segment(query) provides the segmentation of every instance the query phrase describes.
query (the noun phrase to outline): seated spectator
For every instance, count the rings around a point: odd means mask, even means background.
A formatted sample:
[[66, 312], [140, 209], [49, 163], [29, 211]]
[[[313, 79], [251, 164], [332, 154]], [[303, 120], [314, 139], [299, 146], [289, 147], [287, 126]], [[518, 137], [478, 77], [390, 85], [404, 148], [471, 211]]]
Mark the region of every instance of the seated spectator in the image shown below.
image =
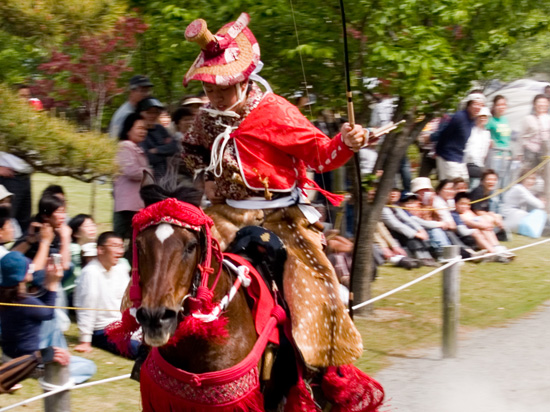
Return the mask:
[[402, 199], [401, 203], [404, 208], [405, 212], [427, 232], [429, 236], [429, 241], [431, 249], [438, 258], [442, 258], [443, 254], [443, 247], [452, 245], [445, 232], [448, 227], [448, 224], [444, 222], [431, 219], [426, 219], [423, 217], [428, 217], [421, 209], [421, 203], [419, 197], [413, 193], [407, 193]]
[[445, 222], [447, 225], [446, 230], [456, 230], [456, 225], [450, 211], [455, 209], [454, 198], [455, 194], [454, 185], [451, 180], [442, 179], [436, 188], [436, 195], [432, 204], [435, 210], [435, 213], [440, 221]]
[[[11, 252], [0, 261], [2, 277], [0, 284], [0, 301], [8, 303], [16, 303], [24, 305], [54, 306], [56, 298], [56, 293], [63, 274], [62, 267], [54, 264], [52, 258], [48, 259], [45, 275], [44, 285], [45, 291], [40, 298], [28, 295], [26, 291], [26, 284], [33, 280], [33, 274], [29, 267], [28, 261], [20, 252]], [[26, 355], [31, 355], [40, 349], [40, 333], [42, 322], [53, 319], [55, 309], [46, 307], [11, 306], [9, 307], [0, 307], [0, 314], [2, 333], [2, 357], [5, 362], [11, 359]], [[74, 369], [72, 360], [68, 351], [63, 348], [53, 347], [53, 360], [57, 361], [63, 365], [68, 365], [71, 376], [78, 384], [90, 378], [95, 372], [95, 365], [90, 361], [85, 361], [92, 366], [91, 372], [82, 376], [82, 368]], [[36, 373], [32, 377], [38, 377], [40, 373]]]
[[482, 175], [480, 185], [473, 189], [470, 193], [469, 197], [472, 203], [471, 209], [475, 214], [486, 217], [484, 218], [492, 224], [499, 237], [502, 235], [501, 239], [506, 241], [506, 235], [504, 228], [503, 219], [501, 215], [497, 213], [499, 199], [493, 195], [498, 185], [498, 176], [493, 169], [486, 169]]
[[[401, 208], [397, 204], [401, 194], [399, 189], [395, 188], [391, 192], [389, 198], [388, 206], [384, 207], [382, 212], [381, 219], [388, 229], [394, 238], [398, 240], [400, 244], [410, 252], [411, 256], [419, 260], [425, 266], [435, 266], [437, 265], [429, 252], [429, 234]], [[390, 205], [395, 207], [389, 207]]]
[[396, 266], [405, 268], [409, 270], [420, 267], [421, 263], [418, 261], [409, 257], [406, 252], [395, 238], [393, 238], [383, 222], [378, 222], [376, 228], [374, 235], [373, 252], [375, 261], [378, 266], [388, 262]]
[[[0, 185], [0, 206], [5, 206], [12, 210], [11, 205], [12, 207], [12, 199], [14, 195], [10, 192], [2, 185]], [[12, 217], [12, 226], [14, 231], [13, 236], [14, 239], [19, 239], [22, 235], [21, 227], [16, 219]]]
[[466, 193], [458, 193], [455, 198], [457, 221], [461, 224], [463, 223], [468, 229], [477, 229], [478, 232], [472, 230], [469, 234], [474, 237], [479, 247], [486, 250], [490, 253], [499, 253], [495, 260], [502, 263], [507, 263], [513, 259], [515, 255], [507, 251], [506, 247], [501, 246], [493, 230], [493, 226], [489, 218], [475, 214], [471, 209], [470, 204], [470, 200]]
[[[92, 260], [82, 271], [76, 290], [75, 303], [77, 307], [97, 309], [105, 309], [113, 311], [77, 310], [77, 319], [80, 344], [74, 348], [79, 352], [90, 352], [93, 346], [109, 351], [116, 354], [120, 354], [115, 345], [109, 342], [104, 330], [110, 323], [120, 320], [121, 315], [119, 311], [122, 299], [129, 281], [129, 270], [127, 265], [118, 261], [124, 254], [124, 244], [122, 238], [113, 232], [104, 232], [99, 237], [97, 243], [97, 259]], [[132, 358], [136, 357], [139, 347], [139, 341], [132, 340], [129, 349]]]
[[71, 219], [69, 226], [72, 230], [70, 247], [71, 259], [73, 266], [73, 271], [71, 277], [63, 280], [63, 287], [68, 288], [75, 285], [75, 281], [80, 275], [82, 267], [82, 246], [86, 244], [93, 243], [95, 244], [95, 240], [97, 237], [97, 227], [91, 215], [85, 214], [78, 214]]
[[36, 271], [45, 269], [47, 258], [53, 254], [60, 254], [62, 266], [67, 277], [71, 266], [70, 254], [71, 230], [65, 222], [66, 217], [64, 200], [54, 195], [50, 195], [46, 194], [39, 202], [37, 214], [23, 238], [17, 241], [12, 250], [19, 251], [32, 260]]
[[[522, 221], [534, 210], [545, 208], [545, 202], [534, 195], [531, 190], [535, 186], [537, 178], [535, 172], [527, 177], [521, 182], [515, 185], [503, 195], [502, 212], [504, 219], [504, 225], [513, 232], [517, 232]], [[522, 176], [530, 171], [525, 169], [521, 174]]]
[[452, 180], [455, 193], [469, 192], [469, 184], [463, 178], [459, 177], [456, 178]]

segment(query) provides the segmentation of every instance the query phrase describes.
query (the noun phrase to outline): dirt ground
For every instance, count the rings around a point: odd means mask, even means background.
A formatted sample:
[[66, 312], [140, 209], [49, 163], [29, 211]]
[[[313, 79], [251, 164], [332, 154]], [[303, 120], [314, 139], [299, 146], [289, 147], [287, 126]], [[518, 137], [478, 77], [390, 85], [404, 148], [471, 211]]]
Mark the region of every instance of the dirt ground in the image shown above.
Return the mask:
[[546, 302], [534, 313], [500, 328], [491, 328], [468, 333], [466, 337], [460, 340], [457, 359], [442, 359], [441, 348], [433, 348], [410, 354], [405, 358], [395, 358], [391, 366], [378, 373], [376, 377], [384, 386], [386, 393], [386, 405], [383, 411], [402, 412], [550, 412], [550, 302]]

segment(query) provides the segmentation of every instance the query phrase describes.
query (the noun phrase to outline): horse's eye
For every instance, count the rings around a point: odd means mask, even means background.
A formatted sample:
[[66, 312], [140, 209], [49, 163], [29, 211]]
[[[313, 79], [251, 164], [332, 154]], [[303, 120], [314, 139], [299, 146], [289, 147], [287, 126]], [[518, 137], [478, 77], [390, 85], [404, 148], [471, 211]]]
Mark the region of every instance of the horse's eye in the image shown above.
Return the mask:
[[192, 241], [187, 245], [186, 246], [185, 251], [184, 251], [186, 255], [192, 254], [194, 252], [198, 245], [198, 242], [194, 241]]

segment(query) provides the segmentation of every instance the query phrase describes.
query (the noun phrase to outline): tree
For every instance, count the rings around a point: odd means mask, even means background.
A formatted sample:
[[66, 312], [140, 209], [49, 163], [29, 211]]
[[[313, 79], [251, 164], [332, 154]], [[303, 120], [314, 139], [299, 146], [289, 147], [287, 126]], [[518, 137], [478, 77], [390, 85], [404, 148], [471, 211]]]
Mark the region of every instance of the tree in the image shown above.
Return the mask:
[[[137, 46], [137, 35], [146, 31], [147, 25], [140, 19], [136, 17], [125, 17], [118, 20], [111, 31], [94, 35], [84, 35], [78, 38], [76, 43], [70, 42], [64, 44], [63, 51], [53, 51], [50, 61], [40, 65], [39, 69], [49, 75], [57, 75], [55, 84], [49, 78], [41, 83], [46, 88], [52, 88], [54, 93], [64, 101], [84, 106], [89, 116], [90, 129], [100, 132], [105, 105], [113, 96], [122, 93], [123, 89], [118, 86], [117, 81], [123, 73], [133, 70], [129, 65], [132, 50]], [[61, 88], [58, 83], [65, 83]]]
[[32, 108], [15, 93], [4, 86], [0, 86], [0, 150], [12, 153], [26, 160], [37, 170], [54, 175], [64, 175], [71, 176], [82, 181], [89, 182], [100, 176], [111, 176], [116, 172], [115, 157], [117, 148], [116, 143], [106, 136], [95, 133], [79, 133], [76, 128], [66, 121], [51, 116], [45, 112], [38, 112]]

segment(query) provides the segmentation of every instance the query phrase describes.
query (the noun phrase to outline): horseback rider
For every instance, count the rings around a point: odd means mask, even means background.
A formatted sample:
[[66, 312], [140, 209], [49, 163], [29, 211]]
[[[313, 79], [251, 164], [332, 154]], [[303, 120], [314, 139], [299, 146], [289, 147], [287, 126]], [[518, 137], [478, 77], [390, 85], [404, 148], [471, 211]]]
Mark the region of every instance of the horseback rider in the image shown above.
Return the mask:
[[[201, 46], [201, 52], [183, 79], [185, 87], [192, 80], [201, 81], [210, 104], [200, 110], [192, 127], [183, 137], [183, 163], [190, 174], [205, 169], [205, 191], [212, 204], [205, 212], [215, 221], [212, 233], [219, 241], [223, 249], [232, 241], [239, 228], [251, 225], [260, 225], [279, 236], [287, 248], [288, 258], [284, 268], [283, 289], [291, 314], [292, 336], [307, 365], [314, 367], [338, 366], [353, 363], [363, 352], [361, 337], [339, 297], [337, 277], [331, 264], [323, 252], [321, 231], [318, 224], [319, 213], [306, 200], [305, 189], [318, 190], [337, 203], [338, 197], [322, 190], [306, 176], [306, 165], [320, 173], [343, 166], [367, 141], [368, 133], [360, 126], [343, 125], [340, 133], [331, 139], [317, 129], [288, 101], [272, 92], [266, 81], [257, 75], [262, 66], [259, 46], [248, 26], [249, 16], [243, 13], [236, 21], [225, 25], [214, 36], [208, 29], [205, 20], [194, 20], [185, 31], [186, 39]], [[263, 92], [257, 82], [267, 89]]]

